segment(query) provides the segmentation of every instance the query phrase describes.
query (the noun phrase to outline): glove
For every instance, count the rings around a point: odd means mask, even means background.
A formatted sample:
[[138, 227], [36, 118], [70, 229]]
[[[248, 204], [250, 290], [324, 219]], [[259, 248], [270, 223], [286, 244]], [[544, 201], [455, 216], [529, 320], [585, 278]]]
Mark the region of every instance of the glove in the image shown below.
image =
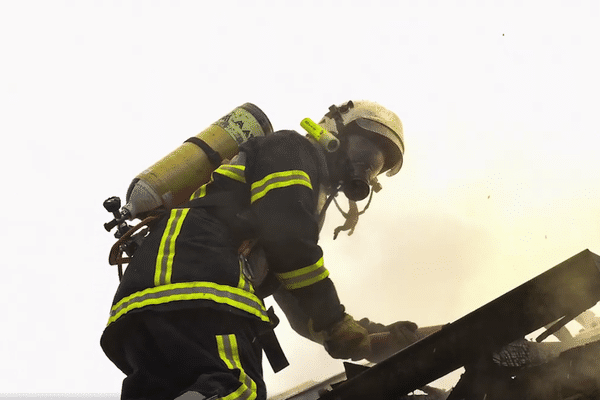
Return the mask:
[[371, 353], [367, 358], [368, 361], [378, 363], [394, 354], [418, 340], [417, 327], [415, 323], [407, 321], [401, 321], [385, 326], [382, 324], [372, 322], [365, 318], [358, 322], [370, 332]]
[[331, 327], [324, 331], [324, 346], [331, 357], [338, 359], [349, 359], [356, 361], [367, 358], [371, 353], [371, 345], [368, 331], [356, 321], [351, 315], [346, 314], [342, 320], [336, 323]]
[[410, 345], [419, 340], [417, 333], [418, 326], [414, 323], [409, 321], [399, 321], [394, 323], [387, 326], [387, 330], [391, 333], [394, 339], [398, 345], [400, 350]]

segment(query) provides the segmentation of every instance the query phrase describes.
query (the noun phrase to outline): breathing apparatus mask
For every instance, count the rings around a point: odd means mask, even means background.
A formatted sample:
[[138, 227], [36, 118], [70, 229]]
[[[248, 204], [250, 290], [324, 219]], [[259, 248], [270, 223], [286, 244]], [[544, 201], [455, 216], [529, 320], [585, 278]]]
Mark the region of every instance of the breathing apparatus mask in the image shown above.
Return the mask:
[[[360, 214], [364, 213], [370, 204], [373, 192], [377, 192], [382, 188], [376, 177], [386, 170], [389, 177], [398, 172], [402, 165], [404, 146], [402, 127], [400, 120], [394, 113], [373, 102], [363, 101], [350, 101], [338, 107], [333, 105], [318, 125], [308, 119], [303, 120], [301, 124], [309, 134], [327, 150], [327, 157], [330, 168], [330, 181], [335, 186], [320, 214], [323, 221], [326, 209], [332, 200], [346, 219], [346, 224], [335, 229], [334, 240], [341, 230], [350, 230], [349, 235], [353, 233]], [[349, 210], [345, 213], [334, 198], [341, 189], [349, 201]], [[356, 202], [369, 197], [368, 203], [363, 210], [359, 212]]]
[[381, 171], [383, 167], [385, 159], [383, 150], [372, 141], [360, 134], [351, 132], [346, 134], [340, 150], [342, 166], [337, 170], [343, 173], [339, 180], [342, 190], [348, 199], [352, 201], [359, 201], [365, 199], [371, 191], [371, 186], [378, 186], [377, 176]]

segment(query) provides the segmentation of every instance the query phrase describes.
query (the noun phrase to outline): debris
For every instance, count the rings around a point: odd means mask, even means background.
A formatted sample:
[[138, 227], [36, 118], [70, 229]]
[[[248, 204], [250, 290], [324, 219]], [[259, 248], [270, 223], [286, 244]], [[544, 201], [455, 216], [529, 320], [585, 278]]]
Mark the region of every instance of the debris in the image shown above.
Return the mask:
[[[600, 394], [600, 335], [594, 335], [583, 340], [574, 339], [569, 342], [540, 342], [547, 336], [559, 333], [564, 325], [595, 305], [600, 299], [600, 256], [586, 250], [560, 264], [430, 335], [377, 364], [335, 385], [331, 390], [320, 394], [319, 400], [390, 399], [422, 399], [439, 400], [476, 399], [497, 400], [511, 398], [527, 400], [563, 400], [575, 398], [598, 398]], [[461, 367], [466, 371], [451, 392], [426, 393], [427, 398], [412, 392]], [[525, 336], [543, 327], [548, 329], [533, 342], [523, 340]]]

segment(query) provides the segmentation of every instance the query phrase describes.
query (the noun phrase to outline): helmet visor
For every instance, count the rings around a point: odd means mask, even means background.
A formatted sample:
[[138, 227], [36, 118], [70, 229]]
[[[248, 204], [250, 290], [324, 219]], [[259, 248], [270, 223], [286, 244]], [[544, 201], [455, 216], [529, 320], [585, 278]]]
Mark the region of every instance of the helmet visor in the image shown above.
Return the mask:
[[404, 145], [398, 136], [388, 127], [378, 122], [364, 118], [358, 118], [346, 126], [351, 131], [362, 131], [369, 137], [380, 145], [384, 152], [385, 158], [384, 166], [380, 172], [388, 171], [386, 175], [391, 176], [397, 173], [401, 168], [403, 161], [403, 157]]

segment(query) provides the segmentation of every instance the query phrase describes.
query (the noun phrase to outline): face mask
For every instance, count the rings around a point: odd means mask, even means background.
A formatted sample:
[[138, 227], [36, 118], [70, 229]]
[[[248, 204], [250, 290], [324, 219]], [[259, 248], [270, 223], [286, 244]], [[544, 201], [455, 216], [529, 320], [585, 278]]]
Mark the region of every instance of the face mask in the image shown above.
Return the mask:
[[364, 199], [369, 195], [372, 182], [376, 176], [380, 173], [384, 163], [384, 155], [381, 149], [373, 142], [362, 135], [349, 133], [344, 139], [341, 150], [345, 159], [343, 167], [342, 184], [342, 190], [348, 199], [354, 201], [359, 201]]

